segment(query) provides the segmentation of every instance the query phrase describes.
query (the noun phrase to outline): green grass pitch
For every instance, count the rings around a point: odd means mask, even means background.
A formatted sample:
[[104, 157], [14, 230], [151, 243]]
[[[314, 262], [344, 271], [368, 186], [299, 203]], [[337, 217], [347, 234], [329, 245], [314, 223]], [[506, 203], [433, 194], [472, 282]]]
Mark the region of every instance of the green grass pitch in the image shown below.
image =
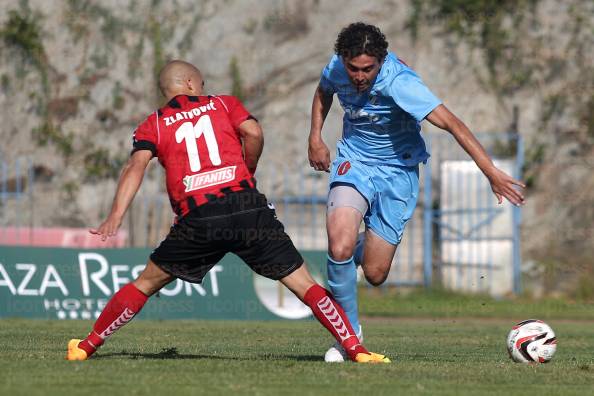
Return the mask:
[[369, 319], [365, 321], [366, 344], [371, 350], [388, 354], [394, 361], [388, 365], [325, 364], [321, 357], [331, 340], [319, 323], [312, 321], [245, 322], [223, 321], [134, 321], [115, 334], [93, 359], [83, 362], [68, 362], [63, 359], [68, 338], [84, 336], [91, 326], [91, 321], [45, 321], [10, 319], [0, 319], [0, 395], [84, 395], [135, 394], [140, 395], [217, 394], [250, 395], [364, 395], [387, 394], [468, 395], [486, 394], [501, 395], [577, 395], [594, 394], [594, 321], [548, 320], [558, 335], [558, 351], [552, 362], [545, 365], [526, 365], [513, 363], [506, 355], [505, 338], [511, 324], [506, 319], [422, 318], [401, 319]]

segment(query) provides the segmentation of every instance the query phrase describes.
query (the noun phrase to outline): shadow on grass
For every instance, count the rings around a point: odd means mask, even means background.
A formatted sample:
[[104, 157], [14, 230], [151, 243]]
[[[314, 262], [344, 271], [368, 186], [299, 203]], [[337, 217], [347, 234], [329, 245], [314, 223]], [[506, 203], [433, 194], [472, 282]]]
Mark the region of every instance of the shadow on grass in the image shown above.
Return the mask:
[[230, 356], [207, 355], [197, 354], [180, 354], [175, 347], [164, 349], [160, 352], [156, 353], [150, 353], [130, 352], [123, 350], [120, 352], [97, 354], [93, 359], [104, 359], [116, 357], [127, 357], [132, 360], [139, 359], [154, 359], [158, 360], [181, 359], [211, 359], [234, 360], [240, 360], [239, 358]]
[[322, 361], [321, 357], [317, 355], [299, 355], [277, 354], [272, 355], [268, 354], [264, 355], [231, 356], [198, 354], [180, 354], [176, 347], [164, 349], [157, 353], [127, 352], [125, 349], [120, 352], [110, 353], [103, 353], [95, 355], [93, 359], [107, 359], [117, 357], [127, 357], [132, 360], [141, 359], [168, 360], [183, 359], [200, 360], [198, 359], [219, 360], [248, 361], [252, 360], [277, 361], [305, 361], [309, 362]]

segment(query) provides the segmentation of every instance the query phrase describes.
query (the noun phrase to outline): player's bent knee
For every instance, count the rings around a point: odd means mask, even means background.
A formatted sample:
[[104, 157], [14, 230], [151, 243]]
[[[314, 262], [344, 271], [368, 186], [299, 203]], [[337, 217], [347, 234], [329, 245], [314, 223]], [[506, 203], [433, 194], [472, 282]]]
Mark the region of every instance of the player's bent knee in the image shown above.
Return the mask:
[[389, 272], [385, 271], [370, 271], [365, 273], [366, 280], [372, 285], [375, 286], [379, 286], [385, 282], [387, 278]]
[[378, 277], [374, 277], [366, 276], [367, 281], [373, 286], [377, 286], [375, 287], [382, 285], [385, 281], [387, 277], [388, 276]]
[[339, 262], [347, 260], [353, 256], [354, 246], [349, 246], [348, 244], [338, 243], [330, 246], [329, 253], [332, 259]]

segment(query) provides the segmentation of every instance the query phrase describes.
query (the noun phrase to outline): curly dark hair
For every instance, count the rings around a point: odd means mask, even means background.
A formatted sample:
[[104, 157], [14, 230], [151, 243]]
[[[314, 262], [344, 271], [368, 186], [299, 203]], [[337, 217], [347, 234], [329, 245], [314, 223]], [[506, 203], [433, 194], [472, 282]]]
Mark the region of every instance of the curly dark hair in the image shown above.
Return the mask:
[[384, 35], [378, 27], [360, 22], [355, 22], [342, 29], [339, 34], [334, 47], [336, 54], [345, 58], [350, 59], [363, 54], [376, 57], [381, 63], [387, 55], [388, 43]]

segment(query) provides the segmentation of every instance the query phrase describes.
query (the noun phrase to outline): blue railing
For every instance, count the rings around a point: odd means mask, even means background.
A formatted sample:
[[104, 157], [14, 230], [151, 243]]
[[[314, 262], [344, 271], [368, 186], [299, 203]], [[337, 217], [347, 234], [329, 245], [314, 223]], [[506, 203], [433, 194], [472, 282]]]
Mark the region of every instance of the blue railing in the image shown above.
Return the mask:
[[[425, 180], [432, 180], [424, 185], [424, 263], [425, 285], [430, 287], [435, 281], [447, 288], [470, 292], [482, 292], [500, 296], [521, 291], [520, 268], [520, 208], [505, 202], [501, 205], [496, 204], [487, 179], [451, 137], [447, 134], [435, 135], [430, 134], [426, 140], [432, 155], [424, 170]], [[479, 134], [479, 138], [495, 160], [497, 165], [516, 178], [520, 179], [523, 162], [523, 142], [520, 136], [513, 134]]]

